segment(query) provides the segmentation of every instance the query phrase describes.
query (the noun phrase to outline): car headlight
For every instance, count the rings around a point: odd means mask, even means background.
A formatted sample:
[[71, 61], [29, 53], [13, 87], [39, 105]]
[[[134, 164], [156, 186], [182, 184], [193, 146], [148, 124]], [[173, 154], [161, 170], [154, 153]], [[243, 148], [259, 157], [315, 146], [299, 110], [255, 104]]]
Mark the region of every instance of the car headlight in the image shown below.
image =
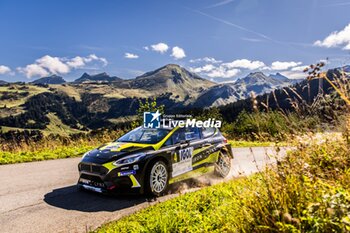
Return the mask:
[[136, 154], [125, 157], [120, 159], [113, 163], [113, 165], [119, 167], [124, 165], [131, 164], [137, 162], [146, 155], [143, 153], [138, 153], [140, 154]]

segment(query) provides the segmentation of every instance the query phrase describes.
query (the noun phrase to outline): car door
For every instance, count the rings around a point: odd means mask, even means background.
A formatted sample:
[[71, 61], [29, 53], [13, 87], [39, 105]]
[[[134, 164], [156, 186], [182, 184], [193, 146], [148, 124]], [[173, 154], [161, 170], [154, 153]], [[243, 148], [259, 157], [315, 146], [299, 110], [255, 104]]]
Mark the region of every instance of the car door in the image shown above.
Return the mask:
[[201, 145], [199, 141], [201, 139], [200, 132], [198, 128], [181, 128], [174, 133], [173, 138], [173, 142], [175, 146], [175, 153], [173, 154], [172, 167], [173, 172], [172, 173], [172, 177], [175, 177], [184, 174], [193, 170], [193, 156], [198, 149], [200, 149]]
[[193, 168], [194, 170], [202, 167], [205, 166], [211, 165], [216, 162], [217, 158], [216, 159], [216, 154], [214, 148], [214, 146], [210, 139], [213, 134], [214, 136], [215, 130], [215, 128], [203, 128], [201, 129], [200, 130], [200, 140], [196, 140], [191, 143], [196, 144], [197, 144], [196, 149], [194, 150], [192, 162], [193, 162]]

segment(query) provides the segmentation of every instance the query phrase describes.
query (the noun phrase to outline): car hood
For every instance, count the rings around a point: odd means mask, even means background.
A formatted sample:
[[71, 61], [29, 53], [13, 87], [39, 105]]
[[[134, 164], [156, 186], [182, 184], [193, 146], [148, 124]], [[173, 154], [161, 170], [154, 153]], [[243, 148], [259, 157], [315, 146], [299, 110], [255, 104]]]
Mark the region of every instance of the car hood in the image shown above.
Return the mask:
[[93, 163], [101, 164], [117, 160], [126, 156], [132, 154], [138, 153], [144, 151], [153, 150], [152, 146], [148, 144], [133, 143], [123, 142], [113, 142], [100, 146], [100, 147], [90, 151], [88, 153], [83, 159], [82, 162]]

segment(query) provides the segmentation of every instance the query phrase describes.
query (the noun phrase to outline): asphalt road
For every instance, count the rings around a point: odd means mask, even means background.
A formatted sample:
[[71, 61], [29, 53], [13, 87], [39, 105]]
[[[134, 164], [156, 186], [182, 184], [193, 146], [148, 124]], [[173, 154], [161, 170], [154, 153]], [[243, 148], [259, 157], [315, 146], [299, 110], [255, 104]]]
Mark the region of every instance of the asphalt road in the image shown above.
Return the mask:
[[[73, 158], [71, 159], [65, 159], [0, 166], [0, 232], [75, 232], [86, 232], [94, 229], [104, 223], [118, 219], [148, 206], [171, 198], [177, 195], [176, 193], [165, 196], [151, 202], [142, 196], [127, 196], [111, 197], [93, 193], [77, 191], [75, 184], [78, 178], [77, 165], [81, 158]], [[234, 154], [233, 167], [230, 178], [249, 174], [263, 168], [266, 164], [273, 163], [275, 160], [266, 155], [276, 154], [273, 148], [256, 147], [252, 149], [248, 148], [234, 148]], [[280, 157], [285, 154], [285, 150], [278, 153]]]

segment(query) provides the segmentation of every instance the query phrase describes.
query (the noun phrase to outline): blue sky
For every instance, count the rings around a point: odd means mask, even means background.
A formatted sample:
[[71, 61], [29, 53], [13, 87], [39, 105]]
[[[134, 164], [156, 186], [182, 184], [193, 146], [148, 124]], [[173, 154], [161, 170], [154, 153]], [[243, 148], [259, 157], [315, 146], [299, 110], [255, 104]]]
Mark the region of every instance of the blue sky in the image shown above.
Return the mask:
[[328, 68], [349, 63], [350, 39], [350, 1], [342, 0], [214, 0], [136, 1], [136, 0], [121, 1], [113, 0], [35, 1], [1, 0], [0, 5], [0, 79], [8, 81], [28, 81], [51, 74], [59, 74], [69, 81], [78, 78], [83, 72], [94, 73], [104, 72], [124, 78], [131, 78], [169, 63], [176, 63], [198, 73], [202, 76], [220, 82], [233, 80], [255, 71], [270, 73], [280, 72], [294, 78], [300, 77], [300, 71], [305, 65], [329, 58]]

